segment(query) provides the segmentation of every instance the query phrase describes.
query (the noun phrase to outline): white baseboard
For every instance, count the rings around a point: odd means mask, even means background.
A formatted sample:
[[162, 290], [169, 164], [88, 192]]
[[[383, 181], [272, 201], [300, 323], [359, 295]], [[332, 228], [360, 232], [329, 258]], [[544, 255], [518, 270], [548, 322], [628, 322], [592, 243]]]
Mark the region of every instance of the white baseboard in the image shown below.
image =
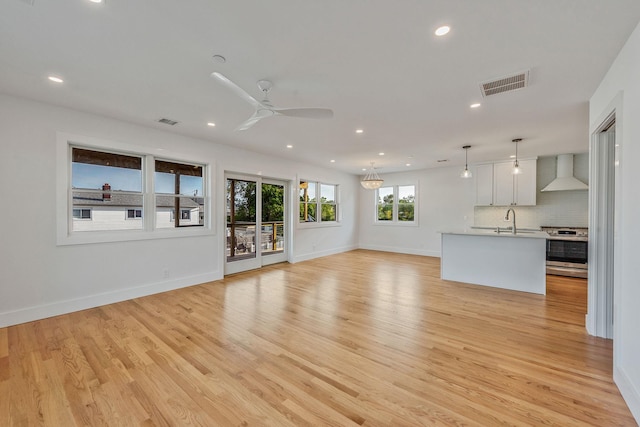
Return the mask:
[[585, 315], [585, 326], [586, 330], [589, 335], [595, 336], [595, 331], [591, 322], [591, 318], [588, 313], [586, 314]]
[[42, 319], [50, 317], [105, 305], [177, 289], [223, 279], [222, 272], [213, 272], [139, 286], [72, 299], [34, 306], [6, 312], [0, 313], [0, 327], [5, 327]]
[[637, 423], [640, 424], [640, 392], [622, 369], [615, 367], [613, 374], [614, 381], [618, 387], [625, 401]]
[[426, 250], [410, 249], [403, 247], [398, 247], [379, 245], [369, 245], [365, 244], [359, 246], [360, 249], [373, 250], [378, 251], [398, 253], [405, 254], [426, 256], [435, 257], [439, 258], [441, 255], [439, 251], [430, 251]]
[[347, 252], [353, 250], [358, 249], [358, 246], [354, 245], [345, 246], [328, 250], [322, 251], [313, 252], [294, 256], [291, 262], [293, 263], [305, 261], [321, 257]]

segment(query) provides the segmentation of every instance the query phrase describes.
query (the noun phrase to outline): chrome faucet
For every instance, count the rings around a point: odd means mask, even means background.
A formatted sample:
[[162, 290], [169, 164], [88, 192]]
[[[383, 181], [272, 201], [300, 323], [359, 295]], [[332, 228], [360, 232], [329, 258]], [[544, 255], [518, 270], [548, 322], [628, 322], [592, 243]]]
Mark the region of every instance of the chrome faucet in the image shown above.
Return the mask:
[[509, 216], [510, 212], [513, 213], [512, 226], [511, 234], [516, 234], [516, 216], [515, 211], [511, 208], [510, 207], [507, 211], [504, 219], [507, 221], [509, 220]]

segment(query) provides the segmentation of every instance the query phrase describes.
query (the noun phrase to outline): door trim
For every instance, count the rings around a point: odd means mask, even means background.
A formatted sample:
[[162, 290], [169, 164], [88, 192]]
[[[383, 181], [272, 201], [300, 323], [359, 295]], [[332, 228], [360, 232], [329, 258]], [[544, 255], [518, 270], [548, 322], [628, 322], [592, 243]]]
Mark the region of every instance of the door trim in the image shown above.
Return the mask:
[[[222, 241], [223, 270], [225, 276], [228, 275], [260, 268], [266, 265], [289, 261], [289, 257], [291, 252], [291, 208], [289, 190], [290, 185], [289, 181], [282, 179], [261, 177], [263, 176], [228, 171], [224, 171], [223, 175], [224, 203], [222, 204], [223, 214], [223, 227], [224, 233]], [[256, 183], [256, 211], [255, 242], [255, 257], [243, 260], [227, 262], [227, 206], [226, 202], [227, 198], [227, 179], [243, 180]], [[282, 253], [275, 254], [263, 255], [261, 245], [259, 242], [259, 236], [262, 230], [262, 184], [269, 184], [283, 186], [284, 210], [283, 214], [284, 236], [284, 249]]]

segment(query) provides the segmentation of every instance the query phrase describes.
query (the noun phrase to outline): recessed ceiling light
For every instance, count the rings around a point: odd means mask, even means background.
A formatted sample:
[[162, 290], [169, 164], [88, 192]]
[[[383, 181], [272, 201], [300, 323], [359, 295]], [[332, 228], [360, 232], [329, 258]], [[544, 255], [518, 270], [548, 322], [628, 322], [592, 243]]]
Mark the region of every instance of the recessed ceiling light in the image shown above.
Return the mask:
[[207, 125], [211, 127], [215, 127], [217, 125], [213, 122], [208, 122]]
[[293, 148], [293, 145], [289, 144], [285, 147], [289, 149]]
[[48, 79], [53, 82], [58, 83], [63, 83], [64, 81], [64, 80], [56, 76], [49, 76]]
[[364, 132], [363, 129], [357, 129], [355, 132], [358, 134], [362, 134]]
[[408, 167], [412, 165], [410, 163], [406, 163], [407, 168]]
[[514, 158], [517, 156], [515, 155], [510, 155], [510, 158]]
[[214, 62], [219, 63], [224, 63], [226, 62], [226, 58], [224, 56], [215, 54], [217, 55], [215, 55], [214, 54], [212, 58]]
[[378, 154], [379, 156], [383, 156], [386, 154], [383, 152], [379, 152]]
[[336, 162], [335, 159], [331, 159], [330, 161], [331, 163], [335, 163]]
[[475, 104], [471, 104], [470, 107], [471, 108], [477, 108], [481, 106], [481, 104], [479, 103], [473, 103]]
[[90, 2], [95, 3], [102, 3], [105, 1], [103, 0], [89, 0]]
[[362, 168], [362, 171], [367, 171], [367, 168]]
[[448, 34], [450, 30], [450, 27], [448, 26], [441, 26], [435, 30], [435, 35], [438, 36], [442, 36]]

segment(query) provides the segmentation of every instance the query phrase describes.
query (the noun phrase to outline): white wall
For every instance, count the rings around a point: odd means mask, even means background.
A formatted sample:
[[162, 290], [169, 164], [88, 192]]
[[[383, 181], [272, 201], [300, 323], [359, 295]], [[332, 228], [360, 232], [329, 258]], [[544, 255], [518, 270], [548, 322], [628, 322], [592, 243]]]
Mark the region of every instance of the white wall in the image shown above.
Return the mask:
[[[292, 261], [353, 249], [357, 246], [357, 226], [355, 219], [357, 208], [358, 178], [351, 175], [236, 149], [232, 147], [130, 124], [95, 115], [0, 94], [0, 198], [2, 202], [0, 229], [0, 327], [144, 295], [222, 278], [225, 237], [224, 228], [224, 170], [274, 177], [290, 182], [294, 212]], [[56, 144], [58, 132], [136, 145], [152, 152], [164, 148], [163, 155], [173, 155], [214, 165], [213, 184], [214, 235], [80, 245], [56, 246]], [[342, 226], [317, 229], [302, 229], [297, 227], [297, 198], [293, 187], [301, 173], [307, 178], [341, 185]]]
[[418, 203], [417, 226], [382, 224], [375, 224], [375, 191], [360, 188], [360, 211], [359, 215], [360, 227], [359, 240], [360, 248], [440, 257], [441, 248], [441, 237], [438, 231], [461, 229], [473, 225], [473, 207], [475, 199], [475, 177], [471, 179], [463, 179], [459, 177], [462, 168], [447, 167], [415, 171], [380, 175], [385, 181], [384, 186], [414, 184], [418, 186]]
[[634, 416], [640, 423], [640, 309], [640, 277], [637, 267], [640, 263], [640, 252], [637, 245], [640, 240], [640, 203], [637, 166], [640, 162], [640, 80], [640, 25], [631, 36], [590, 100], [590, 128], [592, 132], [614, 106], [616, 97], [622, 92], [622, 103], [616, 106], [616, 143], [619, 143], [620, 166], [618, 171], [619, 183], [619, 191], [616, 195], [616, 219], [615, 246], [616, 268], [614, 290], [614, 378]]

